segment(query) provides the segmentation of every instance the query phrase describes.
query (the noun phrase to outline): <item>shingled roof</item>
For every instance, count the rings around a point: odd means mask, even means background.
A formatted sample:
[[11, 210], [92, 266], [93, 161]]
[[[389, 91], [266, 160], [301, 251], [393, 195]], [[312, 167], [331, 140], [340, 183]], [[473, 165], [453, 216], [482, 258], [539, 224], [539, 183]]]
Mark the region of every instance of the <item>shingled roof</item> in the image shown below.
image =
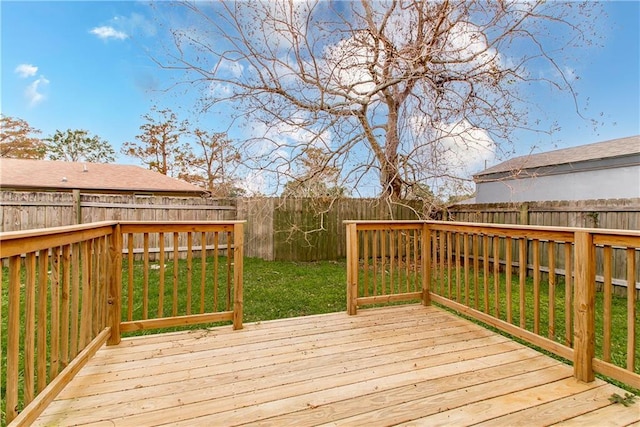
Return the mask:
[[14, 159], [2, 158], [0, 162], [0, 187], [4, 190], [29, 190], [33, 191], [44, 190], [70, 191], [76, 189], [86, 192], [101, 193], [147, 193], [171, 195], [199, 195], [203, 193], [203, 189], [188, 183], [138, 166], [76, 162]]
[[483, 176], [508, 172], [514, 172], [542, 168], [552, 166], [572, 164], [589, 161], [634, 155], [640, 154], [640, 135], [606, 141], [557, 150], [535, 154], [531, 154], [514, 158], [484, 170], [473, 176], [480, 179]]

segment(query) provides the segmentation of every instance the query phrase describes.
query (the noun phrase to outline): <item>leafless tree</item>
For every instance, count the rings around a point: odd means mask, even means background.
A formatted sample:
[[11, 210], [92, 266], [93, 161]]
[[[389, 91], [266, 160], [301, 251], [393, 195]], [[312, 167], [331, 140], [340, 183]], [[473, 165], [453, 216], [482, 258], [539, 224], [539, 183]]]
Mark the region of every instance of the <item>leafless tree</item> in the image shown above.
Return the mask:
[[207, 189], [213, 197], [235, 197], [240, 190], [237, 185], [236, 171], [241, 161], [241, 154], [225, 132], [210, 132], [197, 128], [190, 132], [194, 140], [195, 149], [191, 156], [188, 169], [181, 178]]
[[180, 121], [173, 111], [166, 109], [159, 110], [154, 107], [151, 112], [141, 116], [146, 121], [140, 127], [141, 133], [135, 137], [139, 141], [126, 141], [121, 148], [121, 153], [138, 159], [151, 170], [173, 177], [178, 178], [181, 172], [185, 170], [185, 164], [192, 151], [191, 147], [180, 138], [187, 132], [188, 126], [187, 121]]
[[565, 93], [579, 105], [572, 84], [574, 76], [564, 59], [577, 47], [589, 45], [594, 36], [595, 2], [451, 0], [437, 1], [394, 0], [329, 1], [251, 0], [207, 3], [186, 1], [181, 3], [184, 22], [172, 22], [173, 49], [167, 58], [158, 58], [163, 67], [187, 71], [184, 83], [201, 85], [205, 108], [232, 110], [253, 132], [243, 149], [259, 171], [279, 176], [279, 190], [295, 173], [296, 160], [317, 147], [326, 152], [325, 163], [339, 169], [343, 185], [355, 191], [379, 179], [378, 193], [396, 201], [425, 185], [437, 191], [447, 182], [459, 182], [467, 176], [466, 164], [509, 150], [515, 131], [552, 132], [553, 126], [539, 124], [528, 95], [540, 85]]

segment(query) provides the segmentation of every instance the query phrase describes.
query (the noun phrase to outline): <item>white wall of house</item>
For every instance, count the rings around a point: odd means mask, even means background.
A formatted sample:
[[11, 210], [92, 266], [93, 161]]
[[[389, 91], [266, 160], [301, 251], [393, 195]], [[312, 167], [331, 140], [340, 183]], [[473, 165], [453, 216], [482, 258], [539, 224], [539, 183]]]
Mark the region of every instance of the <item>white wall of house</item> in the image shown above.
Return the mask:
[[634, 198], [640, 198], [640, 164], [632, 166], [600, 169], [541, 176], [527, 177], [518, 179], [506, 178], [499, 180], [487, 182], [477, 182], [476, 187], [476, 203], [524, 202], [531, 201], [576, 200]]

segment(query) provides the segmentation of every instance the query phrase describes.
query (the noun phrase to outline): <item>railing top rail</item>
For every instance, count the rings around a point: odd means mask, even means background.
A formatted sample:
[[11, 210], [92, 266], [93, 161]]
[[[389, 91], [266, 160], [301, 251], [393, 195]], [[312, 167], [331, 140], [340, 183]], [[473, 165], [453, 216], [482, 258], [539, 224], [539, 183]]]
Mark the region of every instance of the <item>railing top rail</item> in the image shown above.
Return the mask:
[[58, 227], [47, 229], [40, 229], [0, 233], [0, 258], [5, 258], [9, 257], [65, 245], [72, 244], [96, 238], [111, 235], [117, 222], [108, 221], [89, 224]]
[[118, 224], [123, 225], [155, 225], [159, 224], [171, 226], [172, 225], [226, 225], [243, 224], [247, 222], [246, 220], [221, 220], [209, 221], [205, 220], [191, 221], [177, 221], [157, 220], [155, 221], [117, 221]]
[[548, 226], [525, 225], [511, 224], [494, 224], [467, 222], [443, 221], [419, 220], [346, 220], [343, 224], [370, 225], [404, 224], [408, 225], [429, 224], [439, 228], [459, 228], [476, 229], [480, 228], [496, 232], [501, 231], [532, 231], [562, 233], [567, 233], [584, 232], [599, 235], [634, 237], [640, 237], [640, 230], [605, 229], [591, 228]]
[[22, 254], [83, 241], [112, 234], [116, 225], [121, 225], [123, 232], [144, 231], [164, 232], [215, 231], [231, 231], [235, 225], [242, 224], [247, 221], [232, 220], [234, 221], [105, 221], [74, 225], [0, 233], [0, 258], [4, 258]]
[[4, 232], [0, 232], [0, 242], [5, 242], [16, 239], [21, 239], [31, 237], [38, 237], [76, 232], [108, 226], [115, 226], [119, 221], [101, 221], [99, 222], [95, 222], [83, 224], [72, 225], [53, 227], [23, 230]]

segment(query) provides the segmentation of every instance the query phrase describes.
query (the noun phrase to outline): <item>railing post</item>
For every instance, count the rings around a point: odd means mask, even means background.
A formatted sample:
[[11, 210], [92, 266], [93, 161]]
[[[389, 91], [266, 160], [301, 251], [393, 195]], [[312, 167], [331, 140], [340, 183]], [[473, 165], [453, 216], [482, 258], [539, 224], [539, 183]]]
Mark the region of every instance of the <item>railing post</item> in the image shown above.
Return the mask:
[[235, 223], [234, 226], [234, 279], [234, 299], [233, 322], [233, 329], [238, 330], [243, 328], [243, 260], [244, 238], [243, 223]]
[[421, 243], [421, 268], [423, 273], [422, 276], [422, 304], [426, 306], [431, 304], [430, 294], [431, 282], [431, 229], [426, 221], [423, 225]]
[[348, 223], [346, 226], [346, 238], [347, 246], [346, 250], [347, 256], [347, 311], [349, 315], [353, 315], [357, 314], [357, 303], [358, 281], [358, 259], [359, 255], [358, 250], [357, 227], [357, 223]]
[[587, 231], [575, 231], [574, 265], [575, 271], [574, 294], [574, 377], [580, 381], [589, 382], [594, 381], [593, 360], [595, 353], [595, 251], [592, 234]]
[[108, 323], [111, 328], [111, 333], [106, 345], [116, 345], [120, 343], [121, 339], [120, 325], [121, 319], [121, 310], [122, 300], [121, 296], [122, 278], [122, 249], [123, 242], [120, 223], [113, 226], [113, 231], [109, 239], [108, 285], [107, 308]]

